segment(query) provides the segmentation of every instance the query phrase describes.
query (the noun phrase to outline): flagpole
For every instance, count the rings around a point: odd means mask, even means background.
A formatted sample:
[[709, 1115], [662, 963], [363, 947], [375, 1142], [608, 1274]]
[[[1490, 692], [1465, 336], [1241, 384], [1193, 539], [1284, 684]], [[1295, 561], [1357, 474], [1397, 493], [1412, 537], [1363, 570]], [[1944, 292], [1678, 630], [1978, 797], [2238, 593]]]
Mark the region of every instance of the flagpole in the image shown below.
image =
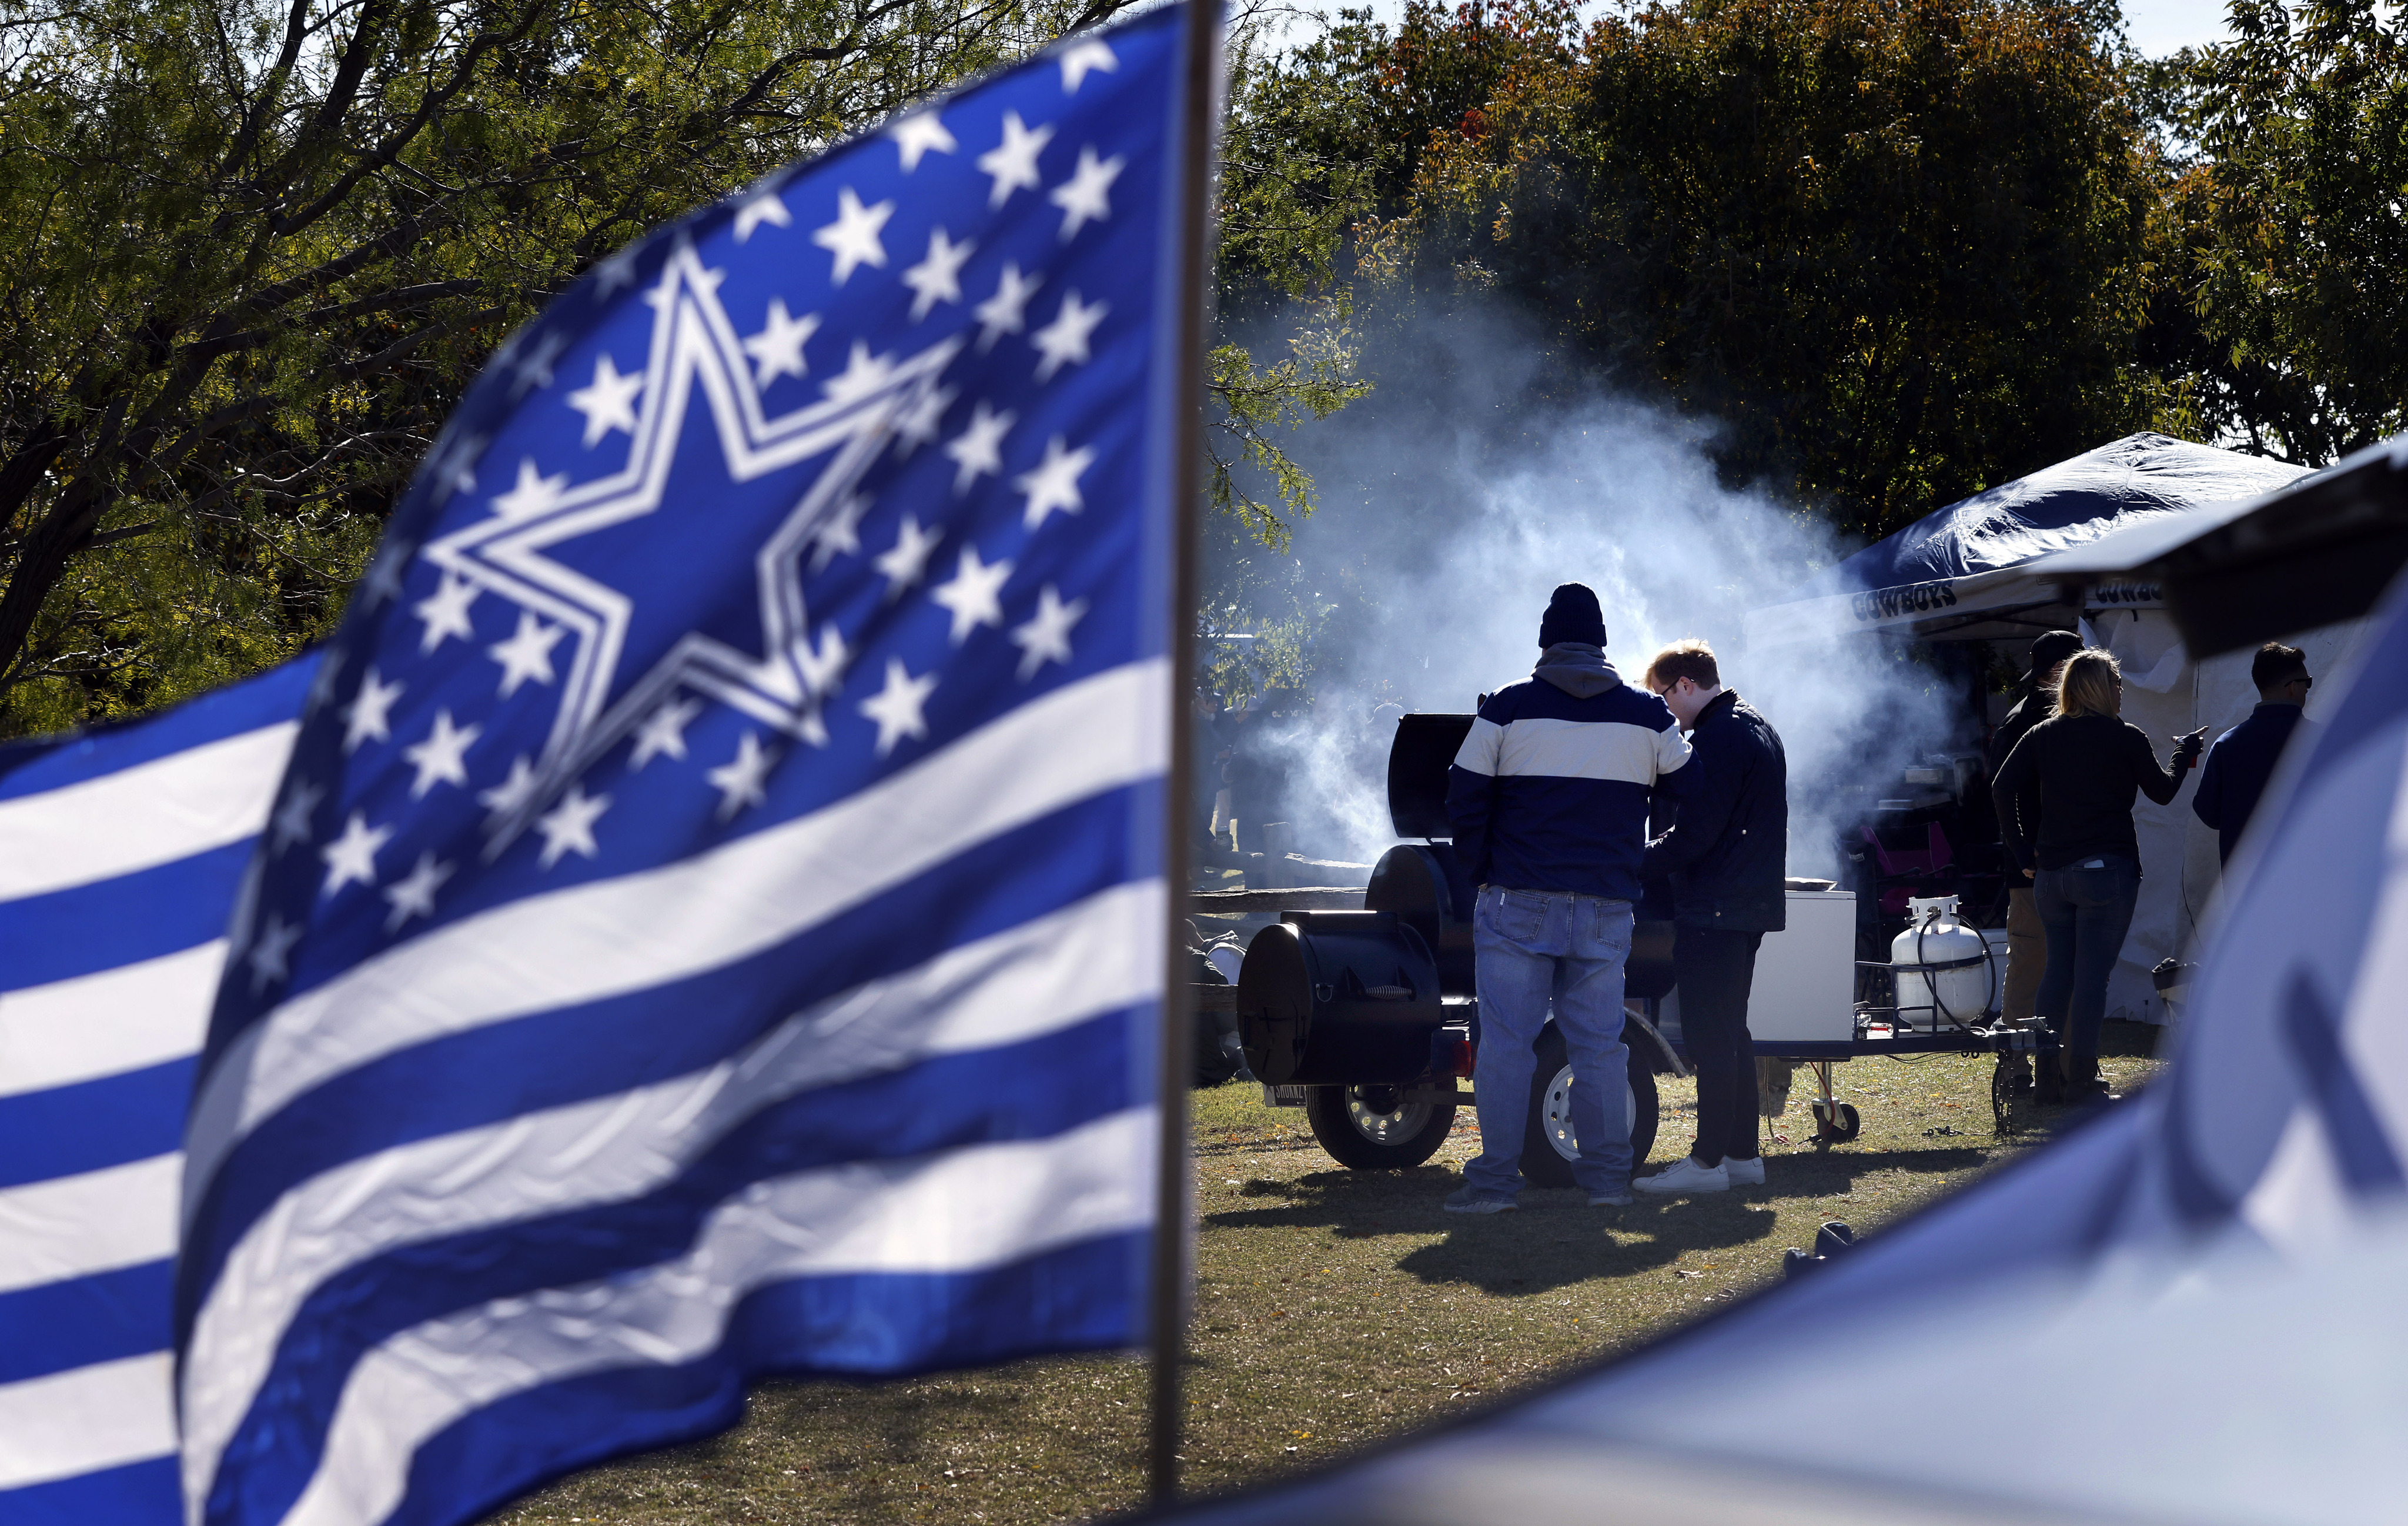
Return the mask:
[[1205, 369], [1204, 339], [1211, 222], [1210, 194], [1219, 60], [1219, 0], [1187, 0], [1183, 122], [1180, 190], [1183, 202], [1181, 229], [1174, 450], [1171, 668], [1173, 718], [1167, 774], [1165, 870], [1168, 914], [1160, 1075], [1156, 1245], [1150, 1298], [1152, 1389], [1148, 1490], [1154, 1506], [1166, 1507], [1177, 1499], [1182, 1408], [1182, 1384], [1192, 1212], [1188, 1103], [1194, 1059], [1194, 995], [1186, 958], [1185, 920], [1192, 870], [1189, 851], [1197, 584], [1194, 563], [1198, 529]]

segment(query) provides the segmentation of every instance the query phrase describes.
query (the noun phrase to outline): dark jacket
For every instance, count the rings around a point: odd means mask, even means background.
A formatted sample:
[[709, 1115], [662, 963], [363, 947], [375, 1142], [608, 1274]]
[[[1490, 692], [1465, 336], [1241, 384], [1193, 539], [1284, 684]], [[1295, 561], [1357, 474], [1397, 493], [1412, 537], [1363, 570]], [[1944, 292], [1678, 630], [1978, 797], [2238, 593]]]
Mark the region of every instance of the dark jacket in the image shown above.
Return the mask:
[[1447, 809], [1455, 828], [1455, 853], [1474, 883], [1525, 889], [1567, 891], [1636, 902], [1650, 805], [1659, 781], [1674, 788], [1691, 752], [1663, 699], [1623, 684], [1597, 646], [1565, 642], [1548, 649], [1532, 680], [1501, 689], [1483, 705], [1450, 770]]
[[2172, 772], [2158, 766], [2152, 743], [2139, 727], [2110, 714], [2056, 715], [2027, 732], [2001, 766], [1993, 787], [2004, 844], [2017, 870], [2061, 870], [2097, 857], [2122, 857], [2138, 865], [2139, 854], [2131, 815], [2136, 791], [2163, 805], [2173, 800], [2192, 754], [2178, 747]]
[[1688, 740], [1696, 756], [1684, 771], [1674, 824], [1647, 848], [1642, 871], [1647, 878], [1670, 878], [1676, 923], [1740, 931], [1776, 931], [1785, 927], [1784, 876], [1787, 838], [1785, 753], [1774, 727], [1733, 691], [1725, 691], [1701, 711]]
[[2228, 861], [2259, 800], [2286, 742], [2303, 723], [2300, 706], [2260, 702], [2246, 720], [2219, 738], [2208, 754], [2192, 804], [2198, 819], [2219, 833], [2219, 859]]

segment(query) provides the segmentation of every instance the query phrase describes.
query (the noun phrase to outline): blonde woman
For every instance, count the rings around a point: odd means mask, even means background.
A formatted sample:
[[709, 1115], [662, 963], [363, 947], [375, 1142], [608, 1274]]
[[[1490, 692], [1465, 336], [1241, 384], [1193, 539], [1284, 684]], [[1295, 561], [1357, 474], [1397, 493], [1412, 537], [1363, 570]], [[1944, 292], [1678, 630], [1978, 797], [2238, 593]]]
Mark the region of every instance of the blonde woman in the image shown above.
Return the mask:
[[2034, 1011], [2059, 1033], [2059, 1081], [2070, 1102], [2100, 1096], [2097, 1050], [2108, 981], [2132, 918], [2141, 873], [2131, 812], [2137, 792], [2162, 805], [2171, 802], [2204, 744], [2204, 730], [2177, 740], [2171, 770], [2160, 767], [2147, 734], [2119, 717], [2124, 685], [2114, 655], [2093, 647], [2068, 657], [2058, 678], [2057, 713], [2025, 734], [1997, 771], [1994, 794], [2005, 845], [2016, 868], [2032, 885], [2035, 906], [2047, 938], [2047, 959]]

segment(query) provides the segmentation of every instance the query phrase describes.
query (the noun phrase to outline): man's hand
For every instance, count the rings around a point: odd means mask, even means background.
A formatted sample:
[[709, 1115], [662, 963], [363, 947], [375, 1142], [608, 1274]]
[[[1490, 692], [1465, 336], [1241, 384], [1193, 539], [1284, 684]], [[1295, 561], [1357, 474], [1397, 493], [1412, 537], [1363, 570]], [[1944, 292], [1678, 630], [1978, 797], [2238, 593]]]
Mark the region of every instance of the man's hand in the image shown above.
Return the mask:
[[2035, 871], [2030, 869], [2026, 869], [2020, 871], [2027, 880], [2031, 880], [2035, 878]]

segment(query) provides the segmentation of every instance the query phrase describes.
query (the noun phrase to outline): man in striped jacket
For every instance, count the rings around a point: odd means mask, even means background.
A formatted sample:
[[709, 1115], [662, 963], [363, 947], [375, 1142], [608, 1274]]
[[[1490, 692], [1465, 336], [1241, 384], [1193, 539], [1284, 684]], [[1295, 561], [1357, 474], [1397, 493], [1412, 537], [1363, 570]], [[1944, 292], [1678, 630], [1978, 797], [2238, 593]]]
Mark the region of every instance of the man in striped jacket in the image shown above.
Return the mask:
[[1624, 977], [1654, 791], [1689, 761], [1690, 748], [1664, 700], [1624, 683], [1604, 657], [1606, 632], [1598, 599], [1586, 586], [1570, 583], [1555, 589], [1539, 632], [1542, 655], [1531, 680], [1504, 688], [1484, 702], [1451, 770], [1448, 803], [1457, 855], [1479, 889], [1473, 923], [1483, 1031], [1475, 1083], [1484, 1152], [1465, 1169], [1465, 1184], [1443, 1206], [1455, 1213], [1511, 1211], [1522, 1182], [1519, 1160], [1529, 1120], [1535, 1043], [1553, 1005], [1575, 1076], [1569, 1101], [1581, 1156], [1573, 1173], [1594, 1207], [1627, 1204], [1632, 1169], [1623, 1026]]

